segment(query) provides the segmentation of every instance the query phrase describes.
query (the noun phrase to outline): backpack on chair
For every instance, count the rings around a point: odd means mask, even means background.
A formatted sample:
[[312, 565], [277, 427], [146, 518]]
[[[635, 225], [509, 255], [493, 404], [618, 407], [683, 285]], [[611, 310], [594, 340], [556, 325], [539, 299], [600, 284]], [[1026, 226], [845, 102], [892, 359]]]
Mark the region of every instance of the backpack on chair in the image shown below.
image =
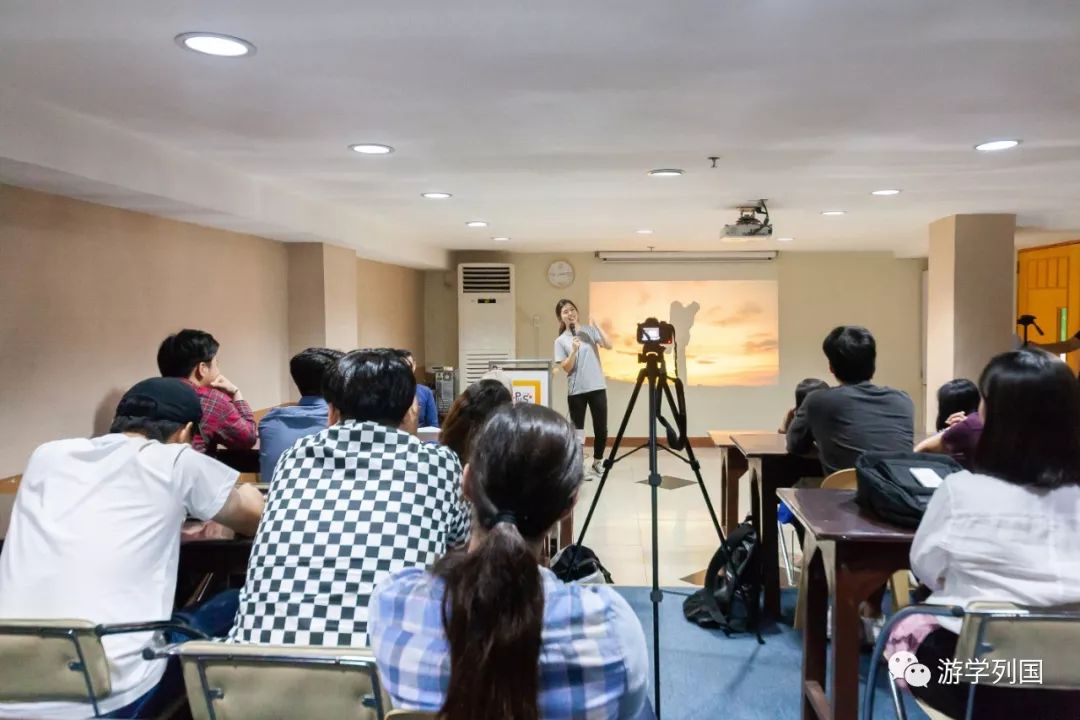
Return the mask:
[[683, 603], [684, 616], [690, 621], [707, 628], [720, 628], [729, 636], [734, 632], [754, 632], [760, 645], [765, 643], [760, 633], [762, 579], [760, 546], [752, 519], [748, 517], [729, 534], [714, 555], [707, 570], [703, 588], [690, 595]]

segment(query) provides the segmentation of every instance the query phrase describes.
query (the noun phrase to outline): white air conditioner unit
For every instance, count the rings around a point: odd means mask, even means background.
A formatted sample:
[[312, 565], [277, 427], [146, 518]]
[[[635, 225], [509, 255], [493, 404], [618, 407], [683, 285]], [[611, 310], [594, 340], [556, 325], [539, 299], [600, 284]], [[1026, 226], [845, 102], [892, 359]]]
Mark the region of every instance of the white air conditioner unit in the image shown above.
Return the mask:
[[626, 251], [596, 252], [594, 256], [602, 262], [613, 263], [715, 263], [748, 262], [768, 262], [777, 259], [778, 251], [763, 251]]
[[459, 377], [462, 389], [475, 382], [488, 370], [490, 361], [504, 361], [515, 357], [516, 335], [516, 313], [514, 265], [504, 263], [465, 263], [458, 265], [458, 321]]

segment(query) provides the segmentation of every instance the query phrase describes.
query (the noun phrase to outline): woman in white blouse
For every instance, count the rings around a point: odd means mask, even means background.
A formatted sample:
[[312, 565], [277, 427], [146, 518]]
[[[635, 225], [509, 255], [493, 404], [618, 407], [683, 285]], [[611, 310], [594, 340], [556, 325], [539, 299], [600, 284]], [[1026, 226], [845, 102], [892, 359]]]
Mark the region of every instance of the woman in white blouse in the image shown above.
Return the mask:
[[[913, 572], [933, 593], [928, 603], [965, 606], [973, 600], [1001, 600], [1031, 606], [1049, 606], [1080, 602], [1080, 385], [1066, 364], [1040, 350], [1026, 349], [999, 354], [985, 367], [979, 382], [985, 426], [975, 453], [974, 470], [951, 474], [935, 492], [915, 536], [910, 557]], [[1077, 693], [988, 688], [976, 692], [976, 717], [1017, 717], [1021, 706], [1026, 717], [1077, 717], [1080, 701]], [[928, 635], [915, 653], [932, 671], [932, 685], [911, 690], [949, 716], [962, 716], [968, 685], [939, 685], [940, 660], [954, 657], [960, 621], [952, 618]]]

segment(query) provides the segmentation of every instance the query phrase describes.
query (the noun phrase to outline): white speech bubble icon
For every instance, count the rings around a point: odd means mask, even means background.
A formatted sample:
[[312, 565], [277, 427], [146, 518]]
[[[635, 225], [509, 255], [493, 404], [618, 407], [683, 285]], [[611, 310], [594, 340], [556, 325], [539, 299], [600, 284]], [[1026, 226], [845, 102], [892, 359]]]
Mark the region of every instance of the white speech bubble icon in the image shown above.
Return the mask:
[[907, 668], [912, 665], [917, 663], [918, 661], [914, 653], [906, 651], [898, 651], [890, 657], [888, 663], [890, 673], [893, 679], [902, 679]]
[[931, 672], [930, 668], [923, 664], [919, 663], [908, 665], [904, 672], [904, 679], [911, 687], [925, 687], [930, 683], [931, 677]]

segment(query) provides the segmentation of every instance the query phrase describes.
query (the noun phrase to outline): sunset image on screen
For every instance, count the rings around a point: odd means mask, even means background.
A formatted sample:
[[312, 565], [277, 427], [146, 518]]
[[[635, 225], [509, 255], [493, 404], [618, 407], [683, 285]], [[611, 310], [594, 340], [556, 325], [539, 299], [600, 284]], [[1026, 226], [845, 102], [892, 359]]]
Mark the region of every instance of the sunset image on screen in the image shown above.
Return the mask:
[[[607, 334], [613, 345], [610, 351], [600, 351], [605, 376], [612, 380], [635, 382], [640, 366], [637, 355], [642, 349], [635, 335], [636, 325], [651, 316], [674, 325], [679, 349], [678, 374], [687, 386], [760, 386], [777, 384], [779, 369], [778, 336], [778, 290], [776, 281], [618, 281], [590, 283], [590, 310], [592, 318]], [[667, 374], [676, 375], [674, 352], [669, 350], [667, 356]]]

